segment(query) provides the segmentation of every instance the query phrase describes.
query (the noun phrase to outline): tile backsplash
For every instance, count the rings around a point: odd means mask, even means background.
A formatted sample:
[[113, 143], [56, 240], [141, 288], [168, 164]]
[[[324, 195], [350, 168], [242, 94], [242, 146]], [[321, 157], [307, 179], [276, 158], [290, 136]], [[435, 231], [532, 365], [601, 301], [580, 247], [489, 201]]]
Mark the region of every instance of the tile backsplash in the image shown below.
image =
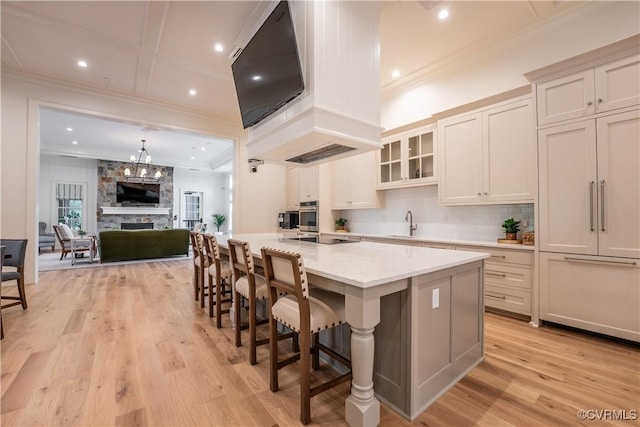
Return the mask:
[[343, 217], [348, 219], [348, 229], [353, 232], [379, 234], [409, 234], [409, 224], [404, 220], [408, 210], [412, 211], [414, 223], [418, 225], [414, 235], [427, 238], [470, 240], [492, 240], [505, 236], [501, 226], [504, 220], [511, 217], [521, 221], [520, 230], [525, 231], [532, 231], [534, 226], [534, 203], [523, 204], [472, 206], [441, 206], [438, 201], [437, 185], [412, 188], [387, 190], [383, 209], [333, 211], [334, 218]]

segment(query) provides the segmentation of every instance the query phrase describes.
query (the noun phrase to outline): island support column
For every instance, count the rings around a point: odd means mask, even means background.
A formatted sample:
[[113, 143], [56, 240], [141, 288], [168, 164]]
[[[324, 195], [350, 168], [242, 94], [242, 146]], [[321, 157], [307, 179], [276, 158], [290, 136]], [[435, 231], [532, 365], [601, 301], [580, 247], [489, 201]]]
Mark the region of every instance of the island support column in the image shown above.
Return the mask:
[[373, 332], [375, 327], [380, 321], [380, 299], [377, 295], [368, 300], [365, 295], [354, 296], [349, 294], [345, 295], [346, 320], [350, 324], [352, 332], [351, 340], [352, 381], [351, 394], [345, 401], [345, 419], [350, 426], [377, 426], [380, 421], [380, 403], [374, 394], [373, 375], [375, 344]]

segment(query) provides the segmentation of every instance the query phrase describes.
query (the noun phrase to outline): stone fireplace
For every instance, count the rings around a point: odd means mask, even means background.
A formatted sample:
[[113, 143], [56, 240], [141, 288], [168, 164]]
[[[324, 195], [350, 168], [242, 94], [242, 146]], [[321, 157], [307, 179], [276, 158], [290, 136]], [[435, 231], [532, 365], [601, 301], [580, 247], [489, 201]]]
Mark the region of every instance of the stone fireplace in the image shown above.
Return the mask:
[[172, 228], [173, 222], [173, 167], [156, 166], [161, 172], [164, 178], [160, 183], [160, 203], [156, 206], [122, 206], [116, 202], [116, 182], [124, 180], [124, 170], [128, 163], [103, 160], [98, 160], [97, 170], [98, 176], [97, 209], [97, 231], [119, 229], [124, 229], [121, 224], [133, 224], [139, 228], [154, 228], [159, 229]]

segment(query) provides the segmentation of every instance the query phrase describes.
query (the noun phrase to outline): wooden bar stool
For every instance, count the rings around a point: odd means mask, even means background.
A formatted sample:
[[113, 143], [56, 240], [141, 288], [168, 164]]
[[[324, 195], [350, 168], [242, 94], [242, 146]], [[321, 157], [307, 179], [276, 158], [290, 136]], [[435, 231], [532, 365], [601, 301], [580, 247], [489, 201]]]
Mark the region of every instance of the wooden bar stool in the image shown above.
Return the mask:
[[[222, 313], [229, 313], [229, 308], [222, 310], [222, 303], [232, 303], [230, 284], [231, 284], [231, 267], [229, 263], [220, 259], [220, 254], [218, 244], [214, 235], [210, 234], [203, 234], [205, 252], [208, 260], [208, 288], [209, 316], [214, 317], [213, 307], [215, 303], [216, 308], [216, 322], [217, 328], [221, 328], [222, 324], [221, 317]], [[214, 292], [216, 298], [215, 302], [213, 301]], [[226, 286], [229, 285], [229, 290]]]
[[195, 300], [197, 302], [200, 298], [202, 308], [204, 308], [204, 299], [205, 295], [204, 282], [204, 272], [207, 267], [207, 258], [203, 252], [203, 238], [201, 233], [190, 231], [190, 238], [192, 246], [194, 270], [193, 281]]
[[[236, 347], [241, 346], [241, 330], [248, 327], [250, 338], [250, 362], [253, 366], [257, 363], [256, 348], [260, 345], [266, 344], [270, 341], [268, 338], [257, 340], [257, 336], [256, 329], [259, 325], [267, 323], [268, 319], [257, 321], [256, 308], [258, 300], [267, 300], [267, 286], [265, 278], [255, 272], [253, 257], [250, 250], [249, 243], [233, 239], [229, 239], [228, 242], [234, 285], [234, 314], [236, 330], [235, 335]], [[248, 314], [249, 318], [248, 325], [241, 325], [241, 310], [243, 297], [248, 300], [249, 308]]]
[[[303, 424], [307, 424], [311, 421], [310, 408], [311, 397], [351, 379], [351, 362], [345, 358], [319, 342], [319, 331], [337, 326], [345, 322], [344, 296], [339, 294], [318, 289], [311, 290], [311, 295], [302, 256], [297, 253], [268, 248], [261, 248], [263, 263], [269, 294], [270, 316], [270, 387], [273, 392], [278, 391], [278, 370], [300, 359], [300, 419]], [[349, 369], [349, 372], [311, 388], [310, 368], [319, 369], [319, 351], [323, 352]], [[277, 321], [299, 334], [300, 352], [284, 360], [278, 360]], [[278, 298], [278, 293], [288, 293]]]

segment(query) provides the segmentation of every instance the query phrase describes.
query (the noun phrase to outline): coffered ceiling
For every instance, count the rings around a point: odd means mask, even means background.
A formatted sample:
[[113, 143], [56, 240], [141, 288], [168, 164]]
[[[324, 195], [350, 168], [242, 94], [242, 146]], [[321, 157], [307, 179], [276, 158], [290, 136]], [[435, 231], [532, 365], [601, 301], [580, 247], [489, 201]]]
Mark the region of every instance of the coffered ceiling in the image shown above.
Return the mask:
[[[238, 1], [2, 1], [2, 70], [107, 93], [113, 93], [241, 124], [231, 71], [230, 53], [268, 7], [268, 2]], [[472, 52], [476, 54], [548, 19], [578, 6], [584, 2], [546, 1], [385, 1], [381, 14], [381, 91], [390, 90], [409, 81], [425, 77], [431, 73], [463, 66]], [[175, 155], [163, 156], [179, 146], [182, 151], [189, 151], [198, 144], [179, 133], [172, 132], [165, 138], [158, 138], [164, 130], [159, 128], [150, 133], [143, 124], [123, 124], [113, 121], [102, 123], [103, 127], [124, 126], [121, 132], [102, 132], [118, 135], [117, 139], [104, 139], [94, 131], [92, 140], [83, 141], [85, 153], [77, 153], [78, 147], [70, 146], [68, 133], [52, 128], [75, 114], [45, 111], [41, 127], [42, 152], [105, 156], [104, 147], [117, 158], [127, 152], [148, 134], [155, 163], [188, 167], [189, 163], [178, 163]], [[212, 170], [231, 145], [231, 141], [199, 135], [204, 145], [221, 144], [222, 148], [200, 156], [202, 162], [194, 167]], [[77, 116], [76, 123], [63, 126], [98, 126], [94, 118]], [[449, 9], [450, 17], [442, 22], [437, 18], [438, 12], [445, 7]], [[87, 68], [78, 67], [79, 59], [87, 62]], [[216, 52], [215, 43], [222, 44], [222, 52]], [[400, 77], [392, 77], [392, 70], [399, 70]]]

